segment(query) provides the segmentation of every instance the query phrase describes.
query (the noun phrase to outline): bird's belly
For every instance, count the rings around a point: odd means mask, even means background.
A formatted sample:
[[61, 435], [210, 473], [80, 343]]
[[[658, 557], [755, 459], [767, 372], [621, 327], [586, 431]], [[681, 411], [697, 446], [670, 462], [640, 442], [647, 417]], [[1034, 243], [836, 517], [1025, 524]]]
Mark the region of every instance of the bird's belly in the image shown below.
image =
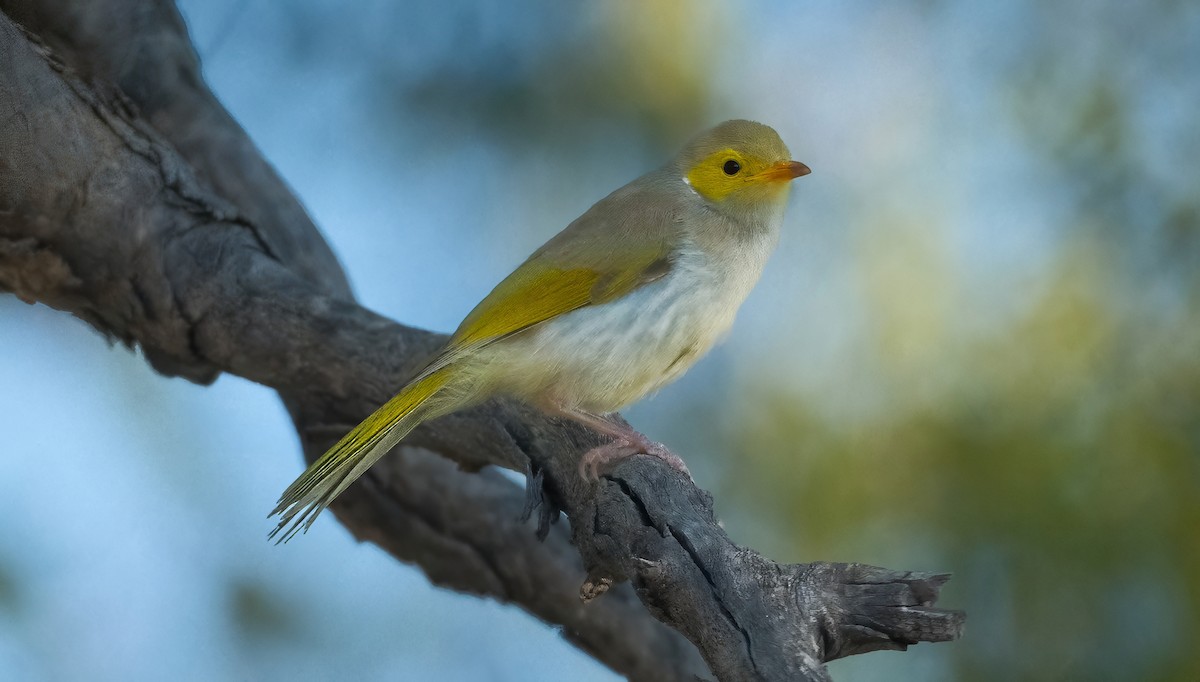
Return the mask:
[[491, 371], [497, 389], [536, 403], [548, 401], [594, 412], [611, 412], [631, 403], [677, 378], [716, 343], [730, 326], [744, 294], [712, 281], [711, 273], [673, 273], [616, 301], [575, 310], [492, 346]]

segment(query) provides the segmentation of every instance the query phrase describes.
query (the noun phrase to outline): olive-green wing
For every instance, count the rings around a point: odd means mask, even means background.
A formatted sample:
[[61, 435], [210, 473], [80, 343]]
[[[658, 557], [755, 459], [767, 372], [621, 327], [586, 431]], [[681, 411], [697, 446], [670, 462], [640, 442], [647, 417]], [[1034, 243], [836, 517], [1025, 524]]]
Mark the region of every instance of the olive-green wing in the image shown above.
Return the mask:
[[679, 241], [680, 214], [670, 194], [663, 195], [658, 182], [638, 180], [606, 197], [539, 249], [501, 283], [464, 319], [443, 353], [425, 371], [431, 372], [452, 362], [466, 350], [483, 346], [579, 308], [610, 302], [664, 276], [670, 271], [672, 246]]
[[466, 318], [450, 342], [450, 349], [477, 346], [521, 331], [545, 321], [583, 307], [608, 302], [624, 296], [639, 287], [662, 277], [669, 271], [669, 259], [650, 254], [603, 272], [587, 267], [556, 267], [538, 259], [529, 260], [493, 290]]

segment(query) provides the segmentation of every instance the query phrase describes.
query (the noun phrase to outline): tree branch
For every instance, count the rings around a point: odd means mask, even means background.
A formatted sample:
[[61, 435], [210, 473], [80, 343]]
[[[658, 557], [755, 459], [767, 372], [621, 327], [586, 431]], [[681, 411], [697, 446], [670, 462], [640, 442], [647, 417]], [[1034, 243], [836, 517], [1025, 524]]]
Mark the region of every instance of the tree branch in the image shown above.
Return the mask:
[[[309, 461], [395, 391], [445, 337], [395, 324], [355, 304], [336, 259], [295, 199], [204, 85], [194, 51], [174, 6], [166, 2], [44, 0], [38, 3], [0, 2], [0, 92], [0, 289], [71, 312], [111, 337], [140, 346], [157, 371], [206, 383], [226, 371], [277, 389], [291, 413]], [[596, 443], [594, 435], [513, 402], [497, 401], [424, 425], [335, 502], [333, 512], [356, 536], [376, 542], [403, 561], [415, 562], [439, 585], [515, 603], [550, 622], [561, 624], [568, 639], [633, 680], [687, 680], [714, 674], [721, 680], [828, 679], [822, 662], [854, 653], [957, 638], [964, 616], [931, 607], [946, 576], [900, 573], [854, 564], [780, 565], [733, 543], [716, 522], [709, 495], [655, 459], [631, 458], [598, 483], [585, 482], [574, 471], [578, 454]], [[541, 500], [539, 526], [544, 542], [519, 518], [527, 495], [486, 464], [525, 472], [532, 498]], [[577, 593], [586, 566], [588, 597], [614, 582], [631, 582], [584, 606]], [[569, 531], [549, 524], [560, 508], [573, 520]], [[26, 35], [9, 16], [38, 34]]]

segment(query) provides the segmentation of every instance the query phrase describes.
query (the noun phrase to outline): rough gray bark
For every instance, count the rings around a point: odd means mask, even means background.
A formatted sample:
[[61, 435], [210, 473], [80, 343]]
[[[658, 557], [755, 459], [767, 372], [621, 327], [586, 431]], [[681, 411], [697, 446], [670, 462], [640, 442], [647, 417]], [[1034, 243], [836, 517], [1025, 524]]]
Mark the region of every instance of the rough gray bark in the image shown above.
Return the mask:
[[[444, 338], [386, 320], [356, 304], [333, 254], [294, 197], [204, 85], [184, 24], [170, 1], [0, 1], [0, 289], [73, 313], [108, 336], [140, 347], [157, 371], [206, 383], [225, 371], [275, 388], [289, 409], [310, 462], [341, 433], [391, 395]], [[333, 512], [357, 537], [377, 543], [401, 560], [419, 565], [436, 584], [519, 605], [563, 630], [566, 637], [616, 671], [639, 680], [825, 680], [824, 661], [856, 653], [956, 638], [964, 615], [931, 607], [946, 576], [898, 572], [855, 564], [778, 564], [733, 543], [715, 521], [710, 495], [652, 458], [631, 458], [594, 485], [574, 473], [578, 453], [596, 443], [592, 434], [511, 402], [497, 401], [423, 426], [334, 503]], [[488, 463], [529, 474], [529, 494], [488, 468]], [[520, 518], [528, 499], [538, 501], [538, 533]], [[602, 599], [581, 603], [579, 583], [589, 597], [618, 582]], [[561, 508], [572, 521], [569, 528], [549, 525]]]

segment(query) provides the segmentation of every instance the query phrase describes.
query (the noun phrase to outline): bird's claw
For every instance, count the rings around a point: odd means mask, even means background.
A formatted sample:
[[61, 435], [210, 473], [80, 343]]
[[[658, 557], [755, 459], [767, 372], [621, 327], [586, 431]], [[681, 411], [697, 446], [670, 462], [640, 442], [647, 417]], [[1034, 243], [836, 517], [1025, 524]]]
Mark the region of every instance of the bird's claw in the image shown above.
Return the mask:
[[598, 480], [603, 472], [627, 457], [641, 454], [657, 458], [681, 473], [691, 478], [689, 470], [681, 458], [673, 453], [663, 444], [646, 440], [639, 442], [632, 442], [621, 440], [615, 440], [609, 443], [595, 447], [584, 454], [579, 461], [579, 473], [585, 480], [594, 481]]

